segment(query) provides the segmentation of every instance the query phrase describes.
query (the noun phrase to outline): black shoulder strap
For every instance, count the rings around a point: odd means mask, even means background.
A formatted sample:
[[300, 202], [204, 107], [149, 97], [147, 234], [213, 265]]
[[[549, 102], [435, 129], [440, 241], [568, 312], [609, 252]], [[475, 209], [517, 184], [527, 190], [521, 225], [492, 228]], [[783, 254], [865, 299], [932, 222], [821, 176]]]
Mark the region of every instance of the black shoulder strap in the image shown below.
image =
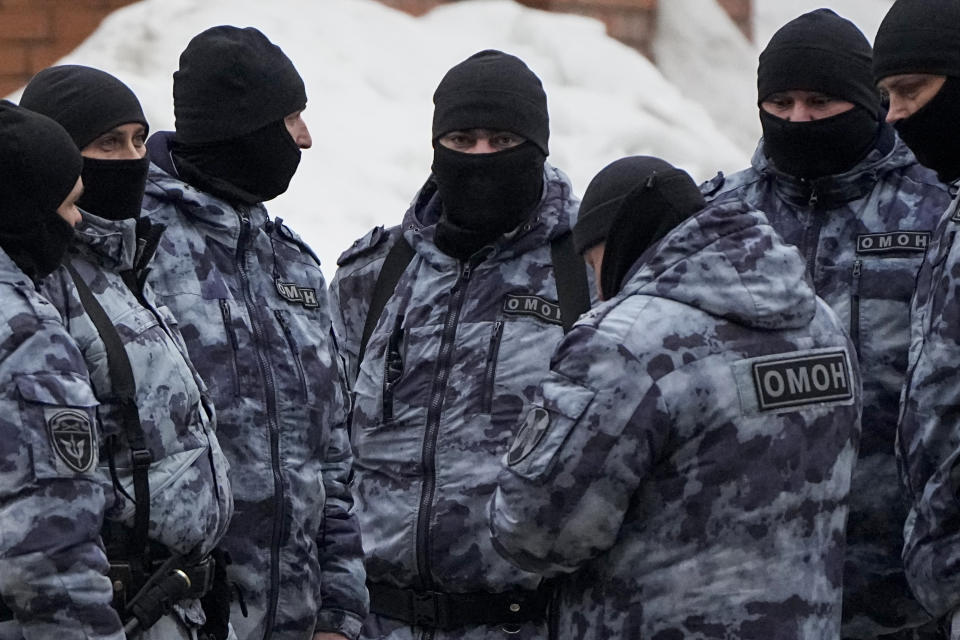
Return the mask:
[[118, 404], [130, 451], [134, 486], [135, 508], [133, 533], [129, 551], [131, 563], [138, 559], [149, 567], [148, 529], [150, 512], [150, 496], [148, 470], [154, 458], [148, 449], [135, 398], [135, 379], [130, 361], [116, 328], [84, 280], [70, 263], [66, 261], [65, 265], [75, 284], [82, 305], [95, 326], [105, 346], [109, 373], [113, 396]]
[[357, 356], [357, 365], [362, 362], [367, 344], [388, 300], [394, 292], [396, 286], [401, 276], [414, 256], [415, 251], [401, 234], [388, 252], [382, 265], [371, 298], [367, 313]]
[[553, 264], [562, 324], [564, 332], [569, 332], [576, 320], [584, 313], [590, 309], [589, 285], [586, 274], [586, 266], [583, 260], [574, 249], [572, 233], [568, 231], [554, 239], [551, 243], [551, 257]]

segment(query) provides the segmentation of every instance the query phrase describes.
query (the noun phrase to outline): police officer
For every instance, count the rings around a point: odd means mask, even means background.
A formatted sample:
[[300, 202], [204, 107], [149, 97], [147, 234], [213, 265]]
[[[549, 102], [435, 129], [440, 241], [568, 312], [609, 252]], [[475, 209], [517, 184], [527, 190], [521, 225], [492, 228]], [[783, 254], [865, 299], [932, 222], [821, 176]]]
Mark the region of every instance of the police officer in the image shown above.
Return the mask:
[[[20, 105], [53, 118], [68, 131], [84, 158], [84, 192], [77, 204], [86, 210], [65, 265], [44, 281], [42, 292], [62, 314], [68, 331], [82, 350], [100, 406], [97, 413], [106, 437], [100, 451], [101, 476], [108, 498], [104, 536], [116, 593], [115, 602], [125, 620], [137, 617], [141, 638], [192, 638], [205, 619], [199, 600], [212, 589], [211, 552], [226, 530], [233, 507], [225, 460], [216, 436], [213, 416], [202, 382], [187, 357], [179, 331], [169, 311], [157, 302], [145, 279], [163, 227], [139, 219], [149, 160], [145, 156], [146, 120], [134, 92], [116, 78], [100, 70], [75, 64], [48, 68], [35, 75], [24, 90]], [[191, 589], [181, 595], [175, 611], [128, 609], [151, 577], [163, 578], [179, 569], [191, 579]], [[136, 600], [148, 609], [160, 604], [147, 602], [152, 596], [145, 592]], [[218, 637], [226, 637], [225, 624]]]
[[0, 103], [0, 282], [3, 300], [0, 345], [0, 571], [0, 639], [42, 638], [118, 640], [125, 638], [119, 618], [110, 605], [112, 596], [106, 557], [98, 539], [105, 503], [103, 488], [97, 477], [97, 446], [102, 437], [94, 419], [97, 405], [80, 349], [65, 330], [58, 311], [37, 293], [36, 284], [59, 266], [80, 216], [75, 204], [82, 190], [80, 155], [67, 133], [52, 120], [4, 101]]
[[779, 238], [763, 214], [738, 201], [707, 206], [690, 176], [657, 158], [629, 156], [604, 168], [587, 187], [574, 233], [577, 246], [594, 270], [603, 302], [581, 319], [553, 353], [550, 367], [507, 455], [491, 510], [490, 526], [496, 548], [523, 568], [550, 576], [571, 573], [560, 582], [555, 637], [613, 640], [631, 638], [802, 638], [810, 640], [839, 637], [842, 560], [846, 504], [859, 429], [860, 392], [855, 352], [837, 318], [808, 285], [802, 255]]
[[[331, 286], [339, 344], [356, 378], [352, 429], [356, 459], [356, 492], [367, 561], [372, 613], [364, 629], [364, 638], [498, 638], [509, 632], [519, 639], [545, 637], [544, 610], [549, 594], [536, 575], [515, 569], [492, 549], [483, 509], [492, 493], [497, 470], [536, 382], [547, 372], [549, 347], [590, 303], [585, 266], [567, 245], [577, 206], [567, 176], [547, 163], [549, 127], [546, 99], [540, 80], [519, 58], [499, 51], [485, 50], [450, 68], [434, 93], [432, 173], [398, 227], [374, 229], [340, 257], [337, 275]], [[582, 303], [565, 308], [577, 296], [565, 291], [568, 281]], [[557, 274], [571, 264], [569, 280]]]
[[844, 586], [843, 637], [853, 639], [933, 637], [937, 628], [909, 591], [900, 557], [907, 506], [898, 478], [894, 446], [900, 390], [904, 380], [909, 339], [909, 306], [914, 280], [937, 219], [950, 197], [931, 171], [921, 166], [888, 124], [884, 124], [879, 95], [872, 81], [870, 44], [855, 25], [828, 9], [819, 9], [792, 20], [776, 32], [760, 56], [757, 82], [760, 119], [764, 136], [748, 169], [704, 185], [711, 199], [740, 198], [767, 214], [776, 231], [804, 254], [816, 291], [839, 315], [857, 347], [864, 386], [863, 435], [851, 493]]
[[[956, 409], [960, 402], [955, 367], [960, 354], [960, 299], [957, 294], [957, 281], [960, 276], [960, 248], [956, 241], [958, 204], [956, 199], [942, 214], [918, 276], [911, 314], [912, 336], [898, 437], [897, 451], [909, 506], [905, 527], [903, 557], [910, 585], [922, 605], [934, 618], [953, 616], [952, 639], [960, 636], [960, 531], [956, 525], [960, 512], [956, 497], [960, 424]], [[954, 0], [896, 1], [881, 23], [875, 41], [873, 75], [889, 98], [888, 119], [921, 162], [935, 171], [955, 194], [960, 176], [960, 148], [957, 129], [960, 107], [960, 4]]]
[[285, 191], [311, 138], [301, 115], [307, 100], [303, 81], [287, 56], [257, 29], [217, 26], [196, 35], [182, 52], [173, 83], [176, 130], [153, 135], [147, 142], [151, 165], [144, 204], [145, 216], [166, 228], [148, 278], [161, 300], [175, 314], [192, 359], [208, 386], [218, 415], [218, 436], [228, 459], [236, 512], [222, 544], [232, 559], [227, 575], [239, 587], [230, 618], [240, 639], [319, 640], [356, 637], [368, 610], [360, 540], [348, 484], [352, 458], [347, 434], [342, 369], [333, 344], [324, 278], [314, 253], [285, 223], [270, 218], [263, 203]]

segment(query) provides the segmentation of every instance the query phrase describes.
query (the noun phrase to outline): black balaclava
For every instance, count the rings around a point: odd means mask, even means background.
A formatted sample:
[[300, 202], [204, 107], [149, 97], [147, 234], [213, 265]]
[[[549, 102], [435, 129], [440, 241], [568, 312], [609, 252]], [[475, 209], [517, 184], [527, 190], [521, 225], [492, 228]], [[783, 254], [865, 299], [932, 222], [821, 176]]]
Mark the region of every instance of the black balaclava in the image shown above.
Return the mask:
[[894, 126], [920, 163], [936, 171], [941, 181], [950, 183], [960, 177], [960, 147], [956, 142], [960, 137], [960, 3], [955, 0], [897, 0], [885, 16], [876, 34], [873, 70], [874, 80], [879, 81], [890, 76], [904, 74], [927, 74], [947, 76], [947, 80], [936, 95], [926, 104], [908, 117], [894, 122]]
[[272, 199], [285, 191], [299, 164], [301, 151], [286, 128], [284, 117], [305, 108], [307, 99], [303, 80], [287, 56], [262, 33], [253, 27], [216, 26], [194, 37], [180, 56], [179, 70], [174, 73], [174, 105], [176, 136], [172, 149], [178, 171], [186, 181], [229, 201], [251, 204]]
[[[63, 126], [81, 151], [100, 136], [118, 126], [133, 123], [143, 124], [146, 134], [149, 128], [138, 99], [129, 87], [115, 77], [98, 69], [77, 65], [63, 65], [48, 68], [35, 75], [24, 89], [19, 105], [49, 117]], [[77, 204], [83, 209], [101, 217], [115, 220], [139, 217], [150, 160], [144, 157], [139, 159], [110, 160], [91, 158], [84, 158], [83, 171], [84, 192]]]
[[706, 203], [696, 184], [687, 173], [658, 158], [645, 156], [632, 156], [615, 161], [600, 171], [591, 181], [584, 194], [577, 222], [573, 230], [575, 248], [581, 253], [600, 243], [605, 242], [600, 281], [604, 299], [610, 299], [620, 291], [624, 278], [646, 250], [685, 220], [705, 207]]
[[852, 23], [828, 9], [818, 9], [794, 19], [778, 30], [760, 55], [758, 70], [758, 105], [774, 93], [796, 90], [814, 91], [851, 102], [855, 105], [850, 111], [820, 120], [803, 122], [791, 122], [768, 113], [760, 106], [764, 153], [778, 170], [797, 177], [807, 179], [842, 173], [850, 169], [869, 152], [877, 140], [880, 127], [880, 99], [871, 77], [871, 47], [861, 31]]
[[[499, 51], [485, 49], [450, 69], [439, 84], [434, 94], [433, 141], [434, 150], [433, 173], [443, 207], [436, 233], [436, 244], [444, 252], [459, 259], [466, 259], [481, 248], [521, 225], [539, 202], [542, 192], [544, 162], [548, 154], [549, 122], [545, 94], [540, 80], [519, 58]], [[450, 131], [484, 129], [510, 132], [526, 138], [526, 142], [511, 149], [487, 154], [468, 154], [446, 148], [438, 140]]]
[[40, 280], [59, 266], [73, 236], [73, 228], [57, 213], [57, 209], [73, 189], [81, 173], [82, 158], [70, 136], [59, 124], [47, 117], [17, 106], [7, 101], [0, 101], [0, 190], [0, 246], [25, 274], [35, 281]]

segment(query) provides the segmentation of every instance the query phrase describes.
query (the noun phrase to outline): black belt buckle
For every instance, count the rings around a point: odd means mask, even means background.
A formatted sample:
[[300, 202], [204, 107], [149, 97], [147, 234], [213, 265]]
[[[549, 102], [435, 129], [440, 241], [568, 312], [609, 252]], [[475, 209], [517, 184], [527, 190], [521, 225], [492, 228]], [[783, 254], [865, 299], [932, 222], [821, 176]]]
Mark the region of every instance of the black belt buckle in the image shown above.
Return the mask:
[[446, 608], [442, 602], [444, 594], [433, 591], [415, 591], [412, 595], [411, 605], [413, 625], [431, 628], [446, 628], [447, 623]]

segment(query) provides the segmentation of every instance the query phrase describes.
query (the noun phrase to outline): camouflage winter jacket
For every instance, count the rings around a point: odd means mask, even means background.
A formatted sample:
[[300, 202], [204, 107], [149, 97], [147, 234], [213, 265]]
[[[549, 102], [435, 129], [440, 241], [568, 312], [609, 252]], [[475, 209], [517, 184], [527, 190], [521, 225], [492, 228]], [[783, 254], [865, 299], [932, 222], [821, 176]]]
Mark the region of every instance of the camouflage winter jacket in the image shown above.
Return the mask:
[[822, 639], [839, 637], [846, 504], [859, 431], [860, 386], [854, 351], [833, 312], [817, 298], [805, 279], [803, 260], [795, 248], [782, 244], [762, 214], [737, 203], [709, 207], [680, 225], [642, 256], [619, 295], [583, 316], [553, 354], [550, 368], [508, 454], [489, 513], [495, 547], [525, 569], [550, 576], [576, 572], [561, 579], [552, 638], [639, 639]]
[[916, 293], [912, 309], [912, 328], [907, 381], [904, 393], [897, 451], [910, 500], [910, 512], [904, 532], [905, 542], [904, 560], [909, 581], [918, 599], [931, 614], [938, 617], [960, 607], [960, 506], [957, 499], [960, 474], [960, 387], [957, 380], [957, 368], [960, 357], [960, 245], [956, 238], [960, 225], [960, 201], [958, 197], [947, 209], [940, 221], [918, 277]]
[[[402, 221], [401, 229], [375, 229], [341, 256], [339, 269], [331, 288], [339, 346], [354, 362], [374, 285], [389, 247], [401, 232], [415, 251], [369, 340], [354, 387], [355, 399], [351, 429], [355, 453], [356, 497], [370, 581], [408, 589], [470, 594], [537, 589], [541, 577], [516, 569], [492, 549], [484, 509], [492, 493], [500, 459], [513, 439], [515, 427], [530, 401], [537, 382], [546, 374], [550, 352], [563, 336], [549, 241], [571, 228], [578, 203], [564, 174], [547, 165], [542, 203], [527, 223], [466, 263], [442, 253], [433, 242], [440, 205], [433, 182], [428, 182]], [[422, 629], [371, 614], [364, 637], [421, 638]], [[435, 633], [431, 638], [504, 638], [499, 625]], [[526, 623], [513, 638], [542, 638], [546, 630], [542, 624]]]
[[[139, 251], [135, 220], [110, 221], [85, 213], [67, 261], [93, 294], [120, 336], [134, 376], [135, 399], [147, 447], [154, 458], [147, 477], [150, 485], [149, 538], [176, 554], [208, 554], [225, 532], [232, 512], [232, 499], [227, 478], [227, 464], [215, 434], [215, 425], [204, 404], [202, 383], [189, 362], [176, 323], [168, 309], [157, 304], [150, 286], [142, 283], [156, 244]], [[132, 464], [127, 428], [118, 405], [107, 361], [107, 347], [80, 299], [73, 279], [64, 266], [45, 279], [41, 292], [60, 312], [67, 330], [77, 343], [85, 359], [95, 394], [99, 401], [98, 416], [105, 439], [100, 449], [100, 474], [108, 500], [107, 517], [133, 529], [135, 512]], [[108, 547], [118, 546], [121, 552], [134, 553], [138, 550], [124, 549], [123, 540], [109, 540]], [[111, 460], [116, 472], [117, 488], [109, 467]], [[126, 555], [110, 560], [126, 560]]]
[[0, 418], [0, 598], [20, 622], [0, 622], [0, 637], [70, 640], [123, 640], [120, 620], [111, 606], [112, 590], [107, 574], [107, 560], [99, 541], [105, 503], [103, 489], [97, 478], [97, 446], [100, 440], [95, 418], [97, 404], [81, 353], [64, 328], [57, 310], [37, 293], [34, 286], [5, 253], [0, 254]]
[[316, 255], [280, 220], [270, 220], [263, 205], [235, 206], [183, 183], [175, 174], [163, 135], [149, 143], [152, 165], [144, 203], [144, 216], [166, 226], [149, 278], [159, 300], [173, 311], [193, 361], [209, 389], [216, 411], [220, 443], [230, 463], [230, 478], [236, 510], [222, 545], [233, 558], [227, 573], [238, 586], [243, 602], [234, 600], [231, 621], [240, 639], [309, 640], [315, 631], [332, 631], [356, 638], [368, 607], [359, 533], [348, 483], [352, 459], [347, 432], [343, 372], [333, 344], [325, 284]]
[[775, 171], [763, 154], [762, 142], [754, 156], [752, 167], [726, 178], [721, 176], [704, 186], [717, 199], [737, 198], [766, 213], [773, 227], [787, 242], [800, 248], [817, 292], [841, 318], [857, 349], [863, 380], [863, 433], [851, 493], [844, 586], [844, 637], [866, 639], [927, 623], [929, 619], [908, 590], [901, 559], [907, 504], [898, 475], [894, 446], [900, 394], [905, 377], [909, 336], [909, 306], [917, 272], [936, 222], [950, 198], [931, 171], [919, 165], [908, 148], [885, 126], [881, 143], [850, 172], [807, 183]]

